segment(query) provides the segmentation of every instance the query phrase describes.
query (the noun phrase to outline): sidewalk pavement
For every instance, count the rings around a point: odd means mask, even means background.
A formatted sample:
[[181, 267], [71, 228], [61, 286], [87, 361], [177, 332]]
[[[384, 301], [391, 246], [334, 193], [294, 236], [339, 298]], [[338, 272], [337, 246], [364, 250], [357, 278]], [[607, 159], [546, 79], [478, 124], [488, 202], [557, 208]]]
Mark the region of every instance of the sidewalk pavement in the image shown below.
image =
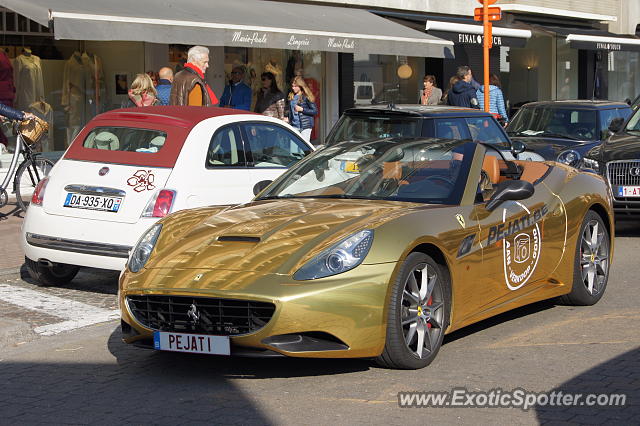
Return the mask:
[[10, 200], [8, 204], [0, 209], [0, 273], [12, 271], [17, 272], [24, 263], [24, 254], [21, 243], [21, 230], [24, 214], [14, 202]]

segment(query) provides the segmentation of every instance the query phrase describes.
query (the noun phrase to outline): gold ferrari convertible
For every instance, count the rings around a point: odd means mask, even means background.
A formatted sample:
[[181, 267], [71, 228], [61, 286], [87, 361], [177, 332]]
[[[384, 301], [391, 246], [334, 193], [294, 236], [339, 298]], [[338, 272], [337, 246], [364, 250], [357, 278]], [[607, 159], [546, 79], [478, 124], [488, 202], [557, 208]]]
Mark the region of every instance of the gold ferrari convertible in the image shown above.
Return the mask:
[[602, 297], [607, 284], [613, 248], [614, 226], [611, 191], [601, 177], [559, 163], [518, 161], [491, 145], [461, 141], [430, 139], [385, 139], [376, 141], [343, 143], [314, 152], [261, 191], [252, 202], [243, 205], [202, 208], [171, 214], [151, 227], [133, 248], [118, 287], [124, 342], [161, 350], [204, 354], [309, 357], [374, 357], [383, 367], [413, 369], [429, 365], [439, 350], [445, 334], [516, 307], [552, 297], [565, 304], [592, 305]]

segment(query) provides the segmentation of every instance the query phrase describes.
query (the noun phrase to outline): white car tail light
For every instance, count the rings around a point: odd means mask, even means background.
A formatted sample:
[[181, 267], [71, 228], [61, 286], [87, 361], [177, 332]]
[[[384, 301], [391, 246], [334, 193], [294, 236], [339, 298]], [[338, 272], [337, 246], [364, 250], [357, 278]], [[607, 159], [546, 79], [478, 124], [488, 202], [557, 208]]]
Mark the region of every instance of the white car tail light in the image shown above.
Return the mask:
[[176, 191], [167, 189], [162, 189], [155, 194], [150, 200], [142, 213], [141, 217], [164, 217], [170, 213], [176, 195]]
[[30, 205], [42, 206], [42, 204], [46, 188], [49, 178], [45, 177], [44, 179], [40, 180], [35, 189], [33, 193]]

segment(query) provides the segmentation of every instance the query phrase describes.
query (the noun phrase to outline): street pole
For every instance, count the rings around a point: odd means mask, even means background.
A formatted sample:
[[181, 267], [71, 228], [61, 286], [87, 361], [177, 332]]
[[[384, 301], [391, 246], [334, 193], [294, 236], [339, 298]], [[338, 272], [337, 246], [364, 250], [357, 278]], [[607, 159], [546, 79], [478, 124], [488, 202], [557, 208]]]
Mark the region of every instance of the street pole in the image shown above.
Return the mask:
[[498, 0], [476, 0], [483, 5], [481, 8], [474, 8], [474, 21], [483, 21], [483, 48], [484, 92], [484, 110], [489, 113], [490, 106], [489, 74], [490, 70], [489, 62], [490, 60], [489, 53], [489, 49], [491, 49], [493, 44], [492, 25], [491, 21], [500, 20], [501, 18], [501, 9], [498, 7], [488, 7], [494, 4]]
[[492, 45], [492, 25], [489, 19], [489, 2], [485, 0], [483, 3], [483, 25], [484, 29], [483, 50], [484, 76], [484, 111], [489, 113], [490, 103], [489, 76], [490, 69], [489, 64], [490, 57], [489, 56], [489, 50]]

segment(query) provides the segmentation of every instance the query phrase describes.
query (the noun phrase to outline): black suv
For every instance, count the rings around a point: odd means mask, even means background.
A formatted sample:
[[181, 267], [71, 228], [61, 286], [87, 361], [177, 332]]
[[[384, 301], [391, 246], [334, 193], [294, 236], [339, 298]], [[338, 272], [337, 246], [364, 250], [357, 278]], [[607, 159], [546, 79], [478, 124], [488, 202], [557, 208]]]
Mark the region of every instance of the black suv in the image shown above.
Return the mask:
[[613, 121], [608, 129], [614, 134], [600, 145], [590, 150], [585, 157], [583, 167], [593, 170], [603, 175], [610, 185], [614, 196], [614, 212], [618, 218], [626, 216], [640, 216], [640, 110], [636, 110], [626, 123], [620, 119]]
[[[394, 105], [386, 106], [371, 106], [347, 109], [331, 130], [325, 141], [325, 146], [329, 146], [345, 141], [362, 141], [396, 137], [430, 137], [452, 139], [468, 139], [478, 142], [494, 144], [502, 151], [509, 151], [514, 148], [509, 138], [492, 114], [475, 109], [446, 106]], [[543, 160], [535, 154], [523, 153], [518, 155], [518, 159]]]
[[529, 151], [533, 151], [540, 155], [546, 160], [556, 161], [576, 167], [580, 167], [583, 158], [587, 151], [600, 144], [609, 136], [608, 127], [613, 119], [625, 119], [631, 115], [631, 109], [628, 104], [622, 102], [579, 100], [570, 101], [552, 101], [536, 102], [525, 104], [512, 119], [506, 130], [513, 141], [518, 140], [524, 143]]

